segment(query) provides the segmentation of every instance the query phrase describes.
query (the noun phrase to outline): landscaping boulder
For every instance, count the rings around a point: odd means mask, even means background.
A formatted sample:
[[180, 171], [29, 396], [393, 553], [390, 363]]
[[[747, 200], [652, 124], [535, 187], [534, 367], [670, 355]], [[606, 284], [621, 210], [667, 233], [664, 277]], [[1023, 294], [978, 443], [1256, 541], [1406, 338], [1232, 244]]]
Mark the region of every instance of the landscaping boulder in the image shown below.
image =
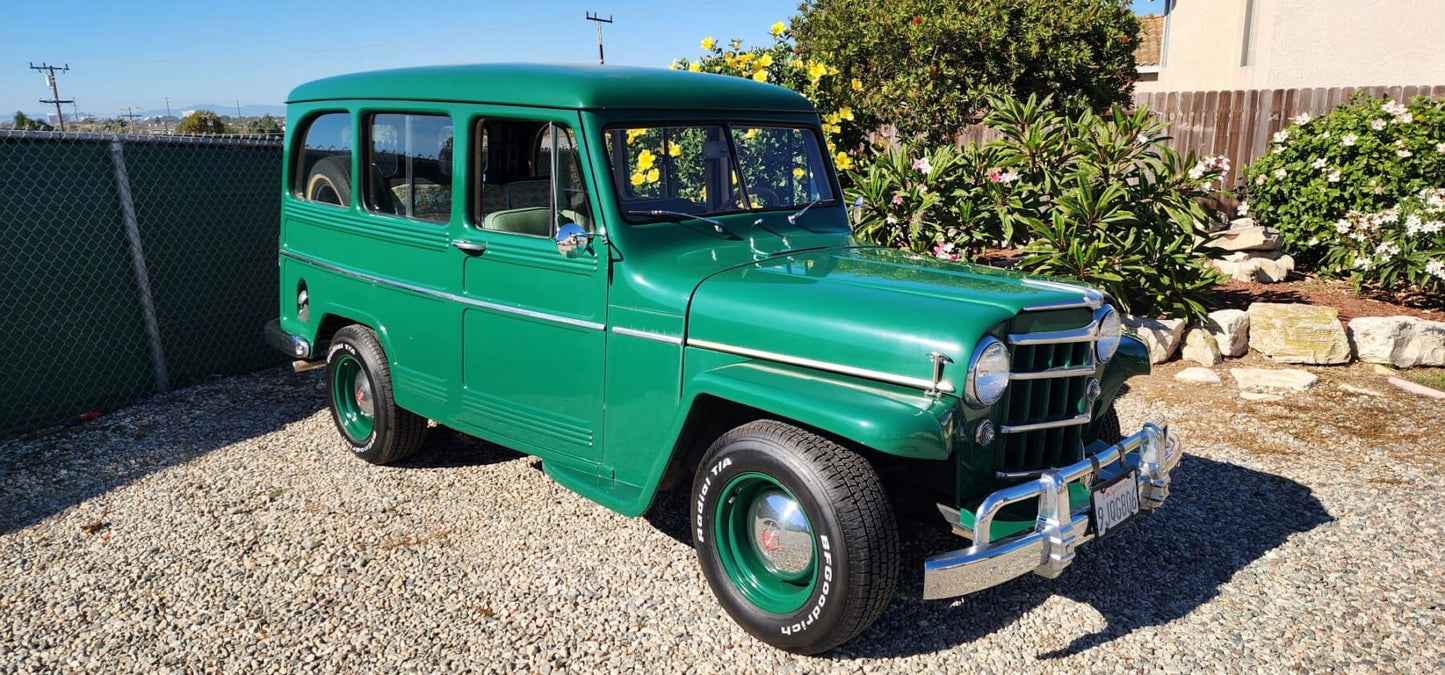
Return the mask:
[[1184, 336], [1181, 358], [1193, 361], [1205, 367], [1213, 367], [1222, 362], [1223, 357], [1215, 339], [1208, 331], [1202, 328], [1195, 327], [1187, 330]]
[[1279, 232], [1271, 228], [1255, 225], [1232, 227], [1215, 235], [1208, 241], [1208, 245], [1230, 251], [1271, 251], [1280, 248], [1281, 240]]
[[1250, 392], [1271, 394], [1286, 393], [1303, 391], [1313, 387], [1318, 381], [1318, 376], [1303, 370], [1291, 369], [1246, 368], [1232, 368], [1228, 371], [1241, 390]]
[[1244, 282], [1275, 283], [1285, 281], [1294, 268], [1294, 261], [1292, 257], [1277, 251], [1262, 252], [1252, 251], [1241, 251], [1227, 255], [1223, 260], [1209, 260], [1208, 265], [1223, 274], [1229, 275], [1232, 280]]
[[1222, 356], [1236, 358], [1247, 354], [1249, 347], [1249, 316], [1245, 311], [1236, 309], [1223, 309], [1208, 313], [1205, 326], [1214, 338]]
[[1169, 360], [1178, 349], [1186, 324], [1184, 319], [1166, 319], [1162, 320], [1124, 315], [1123, 325], [1127, 331], [1137, 335], [1148, 347], [1151, 363], [1156, 364]]
[[1276, 361], [1287, 363], [1318, 364], [1343, 364], [1350, 362], [1351, 350], [1345, 332], [1338, 318], [1338, 312], [1335, 308], [1300, 304], [1254, 303], [1248, 308], [1249, 328], [1249, 347]]
[[1200, 367], [1190, 367], [1182, 370], [1174, 375], [1174, 379], [1183, 382], [1197, 384], [1220, 385], [1221, 379], [1218, 374], [1208, 368]]
[[1430, 321], [1408, 316], [1388, 317], [1362, 317], [1351, 320], [1348, 329], [1349, 339], [1354, 348], [1356, 358], [1364, 362], [1392, 365], [1396, 367], [1445, 366], [1445, 322]]

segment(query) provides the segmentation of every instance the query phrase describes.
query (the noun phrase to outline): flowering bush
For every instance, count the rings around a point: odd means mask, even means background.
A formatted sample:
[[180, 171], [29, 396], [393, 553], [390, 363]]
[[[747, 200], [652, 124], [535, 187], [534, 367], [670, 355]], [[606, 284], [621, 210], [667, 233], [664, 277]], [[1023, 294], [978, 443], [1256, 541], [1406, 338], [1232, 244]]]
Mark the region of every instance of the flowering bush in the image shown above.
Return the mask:
[[1107, 289], [1123, 308], [1136, 314], [1199, 318], [1203, 316], [1208, 293], [1219, 277], [1202, 263], [1219, 250], [1203, 246], [1196, 237], [1214, 216], [1200, 205], [1229, 167], [1228, 158], [1181, 156], [1164, 145], [1164, 127], [1143, 110], [1127, 114], [1116, 106], [1108, 118], [1086, 113], [1070, 120], [1050, 109], [1049, 100], [996, 100], [985, 124], [1001, 133], [1002, 139], [957, 150], [947, 145], [929, 151], [907, 146], [883, 151], [850, 174], [850, 198], [862, 197], [865, 220], [857, 229], [859, 238], [951, 259], [976, 259], [987, 246], [1024, 247], [1019, 269], [1084, 281]]
[[1416, 98], [1407, 105], [1358, 94], [1332, 112], [1316, 119], [1302, 114], [1273, 136], [1269, 152], [1246, 169], [1249, 212], [1257, 219], [1280, 230], [1287, 248], [1303, 265], [1318, 265], [1320, 273], [1335, 274], [1335, 262], [1354, 249], [1336, 251], [1335, 225], [1349, 213], [1376, 214], [1388, 211], [1422, 190], [1445, 185], [1445, 99]]
[[1373, 213], [1353, 211], [1334, 223], [1322, 239], [1321, 245], [1326, 251], [1321, 263], [1321, 269], [1337, 275], [1348, 276], [1357, 288], [1389, 289], [1397, 292], [1413, 290], [1428, 293], [1445, 293], [1445, 188], [1425, 189], [1392, 208]]

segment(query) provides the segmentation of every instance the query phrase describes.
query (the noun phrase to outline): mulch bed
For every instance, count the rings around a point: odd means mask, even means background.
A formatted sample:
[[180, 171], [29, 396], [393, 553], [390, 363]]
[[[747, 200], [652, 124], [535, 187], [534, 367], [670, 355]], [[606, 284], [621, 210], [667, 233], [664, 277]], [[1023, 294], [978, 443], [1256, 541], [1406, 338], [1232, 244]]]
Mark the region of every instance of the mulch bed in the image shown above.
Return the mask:
[[1296, 303], [1334, 307], [1339, 310], [1340, 319], [1347, 324], [1351, 318], [1367, 316], [1411, 316], [1434, 321], [1445, 321], [1445, 312], [1440, 309], [1407, 306], [1381, 298], [1355, 295], [1349, 283], [1311, 278], [1293, 278], [1285, 282], [1270, 284], [1232, 281], [1216, 286], [1215, 303], [1218, 308], [1247, 309], [1252, 302]]

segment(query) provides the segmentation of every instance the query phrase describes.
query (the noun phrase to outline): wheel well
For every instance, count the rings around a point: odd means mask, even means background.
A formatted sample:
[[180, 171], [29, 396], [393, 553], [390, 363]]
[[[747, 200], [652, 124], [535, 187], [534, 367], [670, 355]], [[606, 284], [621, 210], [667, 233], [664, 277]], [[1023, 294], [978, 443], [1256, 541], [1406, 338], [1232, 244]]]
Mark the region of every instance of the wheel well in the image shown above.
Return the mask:
[[323, 358], [332, 338], [337, 331], [346, 326], [357, 322], [341, 316], [327, 313], [323, 317], [313, 342], [312, 353], [312, 359]]

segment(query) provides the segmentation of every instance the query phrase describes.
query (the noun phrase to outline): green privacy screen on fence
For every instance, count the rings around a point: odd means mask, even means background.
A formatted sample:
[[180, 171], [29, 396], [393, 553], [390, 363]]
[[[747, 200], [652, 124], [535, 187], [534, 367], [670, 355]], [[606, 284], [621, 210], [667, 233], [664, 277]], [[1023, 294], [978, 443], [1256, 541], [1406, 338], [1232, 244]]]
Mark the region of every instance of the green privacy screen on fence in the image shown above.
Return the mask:
[[281, 150], [276, 140], [0, 132], [0, 437], [51, 425], [88, 412], [113, 410], [164, 390], [183, 387], [208, 377], [249, 372], [284, 361], [261, 342], [261, 326], [276, 315], [276, 258]]

